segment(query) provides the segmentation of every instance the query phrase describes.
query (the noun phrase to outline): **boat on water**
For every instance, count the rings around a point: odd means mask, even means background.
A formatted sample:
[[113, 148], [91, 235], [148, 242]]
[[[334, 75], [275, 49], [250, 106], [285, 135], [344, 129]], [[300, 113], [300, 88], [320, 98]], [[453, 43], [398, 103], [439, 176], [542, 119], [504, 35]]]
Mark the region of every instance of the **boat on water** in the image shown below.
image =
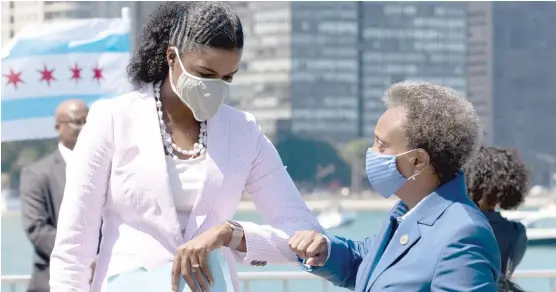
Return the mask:
[[352, 224], [356, 217], [356, 213], [352, 212], [348, 212], [344, 211], [341, 205], [337, 204], [330, 207], [318, 215], [317, 219], [323, 228], [328, 229], [348, 226]]
[[527, 208], [521, 208], [517, 210], [505, 211], [501, 211], [501, 215], [510, 220], [521, 221], [530, 217], [538, 215], [540, 213], [550, 213], [548, 212], [556, 213], [556, 204], [547, 204], [549, 205], [539, 207]]
[[552, 210], [539, 211], [532, 215], [525, 217], [520, 221], [525, 225], [528, 239], [528, 245], [533, 246], [552, 246], [556, 245], [556, 210], [552, 209]]

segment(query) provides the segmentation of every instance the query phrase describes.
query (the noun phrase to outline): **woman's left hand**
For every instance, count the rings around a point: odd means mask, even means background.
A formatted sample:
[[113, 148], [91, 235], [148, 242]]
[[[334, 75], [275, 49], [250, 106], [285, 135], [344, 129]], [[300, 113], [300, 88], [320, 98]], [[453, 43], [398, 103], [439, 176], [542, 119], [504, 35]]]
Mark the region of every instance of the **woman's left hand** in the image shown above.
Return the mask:
[[217, 226], [201, 234], [178, 248], [173, 264], [172, 273], [172, 288], [174, 292], [178, 292], [179, 277], [182, 276], [192, 292], [199, 292], [197, 282], [203, 292], [208, 291], [209, 285], [212, 286], [214, 282], [208, 263], [208, 254], [212, 251], [221, 247], [228, 243], [229, 239], [226, 242], [226, 237], [229, 232], [226, 230], [227, 226]]

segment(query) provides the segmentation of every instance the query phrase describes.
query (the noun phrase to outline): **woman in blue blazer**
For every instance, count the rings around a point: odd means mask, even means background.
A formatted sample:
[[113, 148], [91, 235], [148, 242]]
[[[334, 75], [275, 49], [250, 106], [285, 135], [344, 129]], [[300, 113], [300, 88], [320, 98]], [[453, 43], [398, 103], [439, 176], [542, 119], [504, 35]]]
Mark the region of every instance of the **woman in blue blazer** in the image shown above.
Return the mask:
[[404, 82], [393, 85], [385, 94], [386, 109], [376, 125], [373, 146], [367, 151], [366, 164], [367, 176], [374, 190], [385, 198], [394, 195], [401, 199], [389, 213], [379, 233], [360, 241], [309, 231], [298, 232], [289, 241], [290, 248], [299, 255], [303, 268], [312, 273], [328, 280], [336, 285], [360, 292], [375, 291], [408, 291], [496, 292], [500, 267], [500, 253], [495, 237], [488, 221], [467, 195], [465, 180], [461, 169], [477, 152], [482, 134], [477, 115], [472, 105], [457, 92], [447, 87], [421, 82]]

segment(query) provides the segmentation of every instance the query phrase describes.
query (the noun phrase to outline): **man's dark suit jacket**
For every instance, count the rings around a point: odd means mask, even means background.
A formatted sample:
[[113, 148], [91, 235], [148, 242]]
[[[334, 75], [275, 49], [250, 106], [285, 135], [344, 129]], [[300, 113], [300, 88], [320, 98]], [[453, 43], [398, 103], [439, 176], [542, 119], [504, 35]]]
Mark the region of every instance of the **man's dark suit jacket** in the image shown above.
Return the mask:
[[28, 292], [49, 292], [49, 269], [50, 257], [55, 243], [56, 229], [59, 211], [63, 196], [65, 184], [65, 174], [66, 164], [58, 149], [56, 151], [35, 163], [23, 169], [20, 180], [21, 211], [23, 227], [34, 248], [33, 269], [30, 282], [28, 286]]

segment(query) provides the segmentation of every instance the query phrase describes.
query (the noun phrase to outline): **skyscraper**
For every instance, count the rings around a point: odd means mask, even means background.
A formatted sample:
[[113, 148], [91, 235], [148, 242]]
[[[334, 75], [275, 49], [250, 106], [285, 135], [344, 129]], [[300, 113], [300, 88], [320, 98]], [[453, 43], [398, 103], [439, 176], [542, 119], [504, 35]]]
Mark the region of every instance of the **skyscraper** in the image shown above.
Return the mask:
[[280, 123], [287, 125], [283, 130], [306, 136], [318, 137], [320, 139], [345, 141], [357, 137], [357, 3], [350, 2], [233, 2], [234, 9], [240, 14], [245, 31], [246, 41], [241, 72], [234, 81], [231, 103], [255, 114], [263, 130], [271, 137], [275, 135]]
[[466, 89], [465, 67], [466, 61], [466, 5], [456, 2], [362, 2], [363, 8], [360, 12], [361, 30], [361, 45], [363, 49], [362, 61], [363, 103], [362, 113], [363, 117], [363, 136], [372, 137], [376, 123], [384, 109], [381, 99], [385, 90], [392, 84], [405, 80], [423, 80], [452, 87], [465, 95]]
[[556, 121], [556, 37], [552, 29], [556, 26], [556, 3], [548, 2], [470, 2], [468, 17], [469, 28], [468, 81], [468, 95], [481, 116], [485, 129], [486, 142], [497, 146], [517, 148], [526, 162], [531, 166], [534, 175], [533, 183], [548, 184], [550, 175], [549, 170], [556, 160], [556, 137], [554, 128]]
[[290, 131], [296, 134], [326, 140], [340, 144], [359, 137], [371, 138], [376, 123], [384, 108], [381, 100], [384, 90], [393, 83], [408, 79], [422, 79], [451, 86], [464, 93], [466, 89], [465, 67], [466, 61], [466, 6], [460, 3], [390, 2], [233, 2], [233, 6], [240, 15], [245, 28], [246, 44], [242, 70], [234, 81], [233, 102], [243, 109], [254, 113], [263, 129], [272, 136], [276, 131], [276, 121], [290, 119]]

